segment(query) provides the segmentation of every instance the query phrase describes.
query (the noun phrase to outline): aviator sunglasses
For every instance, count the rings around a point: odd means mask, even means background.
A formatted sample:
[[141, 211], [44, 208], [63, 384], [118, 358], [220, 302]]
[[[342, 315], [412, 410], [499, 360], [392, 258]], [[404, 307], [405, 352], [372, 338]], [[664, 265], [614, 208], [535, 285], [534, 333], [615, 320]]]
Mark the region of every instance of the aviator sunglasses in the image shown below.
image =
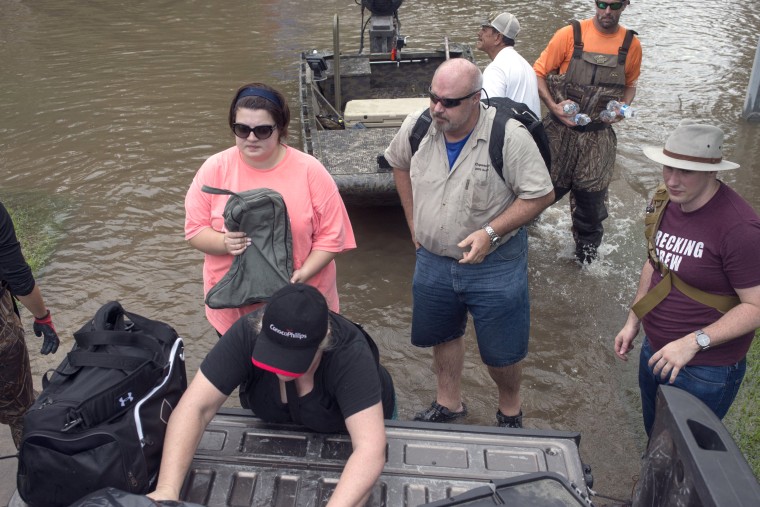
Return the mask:
[[608, 6], [611, 10], [615, 11], [621, 9], [623, 6], [624, 2], [616, 2], [612, 3], [608, 2], [596, 1], [596, 4], [598, 8], [602, 10], [606, 10]]
[[256, 139], [263, 140], [270, 138], [276, 126], [274, 125], [261, 125], [253, 127], [239, 123], [233, 123], [232, 129], [235, 135], [236, 136], [242, 139], [247, 139], [252, 131]]
[[463, 100], [467, 99], [480, 92], [480, 89], [477, 90], [463, 97], [457, 98], [443, 98], [438, 96], [429, 89], [428, 93], [431, 101], [435, 104], [441, 103], [444, 108], [453, 108], [459, 106]]

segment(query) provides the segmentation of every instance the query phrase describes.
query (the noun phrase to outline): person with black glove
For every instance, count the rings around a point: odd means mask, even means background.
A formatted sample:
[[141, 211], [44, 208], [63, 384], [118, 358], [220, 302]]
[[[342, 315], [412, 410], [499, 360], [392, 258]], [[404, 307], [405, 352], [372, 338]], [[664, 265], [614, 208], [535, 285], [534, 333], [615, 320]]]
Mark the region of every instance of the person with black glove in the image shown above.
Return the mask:
[[42, 294], [22, 253], [11, 218], [4, 206], [0, 202], [0, 361], [4, 365], [0, 370], [0, 423], [9, 425], [12, 437], [17, 448], [20, 444], [23, 426], [23, 416], [34, 400], [34, 395], [29, 356], [16, 299], [34, 315], [33, 329], [36, 336], [43, 337], [41, 353], [48, 354], [57, 352], [60, 341], [52, 321], [51, 314], [45, 303]]

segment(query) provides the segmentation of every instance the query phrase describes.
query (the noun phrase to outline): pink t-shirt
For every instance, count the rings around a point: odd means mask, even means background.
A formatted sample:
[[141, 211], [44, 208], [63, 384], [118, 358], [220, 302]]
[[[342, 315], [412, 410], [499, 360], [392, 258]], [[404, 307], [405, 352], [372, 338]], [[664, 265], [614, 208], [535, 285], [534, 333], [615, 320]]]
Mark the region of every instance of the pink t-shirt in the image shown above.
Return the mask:
[[[202, 166], [194, 178], [185, 198], [186, 217], [185, 224], [185, 240], [191, 239], [206, 227], [225, 233], [223, 212], [229, 196], [208, 194], [201, 191], [203, 185], [239, 192], [256, 188], [268, 188], [279, 192], [284, 198], [291, 224], [294, 270], [300, 268], [313, 249], [337, 253], [357, 247], [347, 211], [333, 179], [320, 162], [311, 156], [286, 146], [286, 154], [280, 163], [268, 170], [254, 169], [244, 162], [236, 146], [211, 156]], [[324, 295], [331, 310], [339, 312], [335, 262], [333, 261], [306, 282], [317, 288]], [[228, 272], [233, 260], [233, 255], [206, 255], [203, 268], [204, 296]], [[241, 316], [250, 312], [260, 305], [251, 305], [242, 308], [219, 309], [206, 308], [206, 317], [218, 332], [223, 333]]]

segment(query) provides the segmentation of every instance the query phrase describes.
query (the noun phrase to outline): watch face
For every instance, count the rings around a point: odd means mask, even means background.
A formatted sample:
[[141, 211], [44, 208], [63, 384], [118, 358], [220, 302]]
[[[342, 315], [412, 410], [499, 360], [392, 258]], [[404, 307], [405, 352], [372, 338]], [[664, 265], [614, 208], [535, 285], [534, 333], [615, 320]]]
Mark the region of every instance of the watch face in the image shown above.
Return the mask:
[[708, 335], [703, 332], [701, 332], [696, 334], [697, 343], [702, 347], [708, 347], [710, 343], [710, 339]]

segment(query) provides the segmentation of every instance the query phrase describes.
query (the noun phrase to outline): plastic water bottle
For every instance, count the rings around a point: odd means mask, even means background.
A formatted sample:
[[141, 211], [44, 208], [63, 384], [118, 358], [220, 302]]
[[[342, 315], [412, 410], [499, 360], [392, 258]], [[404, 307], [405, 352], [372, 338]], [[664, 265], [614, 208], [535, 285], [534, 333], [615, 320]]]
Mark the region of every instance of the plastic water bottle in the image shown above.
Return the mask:
[[574, 119], [575, 124], [580, 126], [584, 126], [590, 123], [591, 119], [587, 114], [583, 113], [580, 113], [575, 115], [573, 119]]
[[625, 118], [630, 118], [635, 116], [636, 110], [631, 107], [630, 105], [621, 103], [615, 100], [611, 100], [607, 105], [607, 110], [613, 112], [622, 116]]
[[607, 109], [600, 111], [599, 118], [604, 122], [610, 122], [614, 121], [617, 116], [617, 113], [608, 109]]
[[563, 112], [567, 115], [573, 115], [579, 113], [580, 108], [578, 104], [574, 102], [570, 102], [563, 105]]

